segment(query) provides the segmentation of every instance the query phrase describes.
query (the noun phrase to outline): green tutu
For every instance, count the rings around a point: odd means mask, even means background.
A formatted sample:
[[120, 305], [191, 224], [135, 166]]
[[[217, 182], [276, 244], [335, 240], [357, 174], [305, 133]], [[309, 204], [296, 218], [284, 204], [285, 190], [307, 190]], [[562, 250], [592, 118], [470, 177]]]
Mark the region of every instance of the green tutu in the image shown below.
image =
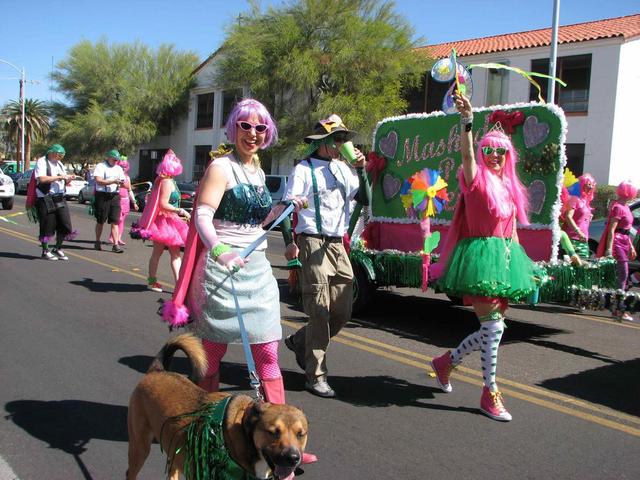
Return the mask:
[[438, 280], [438, 289], [450, 295], [457, 296], [471, 295], [506, 298], [515, 301], [521, 300], [529, 296], [537, 287], [536, 277], [539, 277], [539, 268], [527, 255], [521, 245], [509, 239], [494, 237], [470, 237], [459, 241], [451, 254], [444, 275]]

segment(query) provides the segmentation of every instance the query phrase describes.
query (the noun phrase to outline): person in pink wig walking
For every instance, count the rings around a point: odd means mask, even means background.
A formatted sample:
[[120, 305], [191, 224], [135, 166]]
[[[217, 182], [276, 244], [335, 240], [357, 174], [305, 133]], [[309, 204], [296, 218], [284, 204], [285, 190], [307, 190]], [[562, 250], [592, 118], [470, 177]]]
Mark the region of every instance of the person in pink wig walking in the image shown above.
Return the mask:
[[[617, 197], [610, 207], [606, 226], [598, 245], [597, 256], [607, 256], [615, 258], [617, 262], [616, 270], [617, 272], [618, 288], [626, 291], [628, 287], [629, 271], [629, 260], [635, 260], [637, 253], [632, 243], [630, 234], [633, 221], [633, 215], [627, 203], [637, 197], [638, 190], [631, 182], [623, 181], [618, 186], [616, 190]], [[628, 312], [612, 311], [613, 319], [620, 320], [633, 321], [632, 317]]]
[[130, 176], [128, 174], [130, 166], [126, 156], [121, 156], [121, 160], [116, 163], [123, 169], [125, 176], [124, 181], [118, 191], [120, 199], [120, 221], [118, 225], [118, 239], [113, 239], [113, 233], [110, 234], [109, 241], [114, 245], [125, 245], [125, 243], [122, 239], [122, 234], [124, 231], [125, 220], [130, 211], [130, 205], [132, 204], [135, 211], [139, 210], [137, 202], [133, 193]]
[[456, 106], [461, 116], [461, 142], [462, 166], [457, 176], [461, 193], [439, 262], [443, 271], [434, 270], [434, 277], [441, 275], [438, 281], [439, 287], [446, 293], [463, 298], [466, 304], [471, 304], [480, 322], [480, 329], [468, 336], [453, 351], [448, 351], [431, 362], [439, 386], [446, 393], [451, 392], [450, 373], [470, 353], [480, 349], [484, 385], [480, 402], [480, 411], [494, 420], [509, 421], [513, 418], [505, 407], [496, 383], [496, 373], [499, 345], [505, 328], [504, 315], [510, 300], [519, 301], [535, 291], [535, 265], [518, 242], [516, 221], [528, 225], [528, 202], [526, 190], [516, 174], [517, 153], [507, 134], [497, 129], [491, 130], [481, 138], [475, 156], [473, 151], [472, 132], [473, 113], [469, 100], [463, 96], [455, 96]]
[[174, 178], [182, 173], [183, 169], [180, 159], [169, 148], [156, 170], [157, 176], [154, 182], [150, 195], [140, 219], [137, 223], [132, 225], [131, 232], [132, 238], [140, 238], [153, 241], [153, 248], [148, 267], [148, 288], [153, 291], [162, 292], [162, 288], [157, 279], [157, 272], [159, 261], [165, 249], [169, 250], [171, 267], [175, 282], [177, 281], [181, 265], [180, 248], [185, 245], [190, 217], [189, 213], [180, 207], [180, 194]]

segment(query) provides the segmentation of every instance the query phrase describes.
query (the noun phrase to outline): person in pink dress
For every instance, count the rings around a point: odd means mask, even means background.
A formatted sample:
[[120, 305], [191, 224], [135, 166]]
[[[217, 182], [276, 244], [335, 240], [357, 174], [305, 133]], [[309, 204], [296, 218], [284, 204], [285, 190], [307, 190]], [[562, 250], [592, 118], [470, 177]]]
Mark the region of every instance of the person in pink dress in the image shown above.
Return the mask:
[[563, 203], [561, 218], [563, 231], [567, 234], [573, 248], [573, 252], [567, 252], [571, 256], [576, 255], [582, 259], [587, 259], [590, 255], [588, 243], [589, 229], [590, 223], [593, 216], [591, 205], [596, 189], [596, 182], [593, 176], [588, 172], [579, 177], [579, 195], [569, 195]]
[[532, 294], [537, 287], [535, 280], [537, 268], [518, 242], [516, 220], [527, 226], [528, 199], [525, 188], [518, 178], [516, 171], [517, 153], [507, 135], [498, 129], [491, 130], [481, 138], [475, 156], [473, 151], [472, 130], [473, 114], [469, 100], [463, 96], [456, 96], [456, 106], [461, 116], [461, 142], [462, 166], [457, 176], [461, 193], [438, 263], [441, 267], [432, 269], [434, 278], [438, 277], [438, 287], [446, 293], [463, 298], [466, 304], [471, 304], [480, 322], [480, 328], [466, 338], [453, 350], [433, 359], [431, 365], [440, 388], [447, 393], [453, 391], [449, 379], [452, 369], [461, 363], [464, 357], [480, 349], [484, 384], [480, 402], [480, 411], [495, 420], [509, 421], [513, 418], [506, 409], [496, 383], [498, 348], [505, 328], [504, 315], [510, 300], [519, 301]]
[[132, 225], [130, 233], [133, 238], [153, 241], [153, 251], [149, 261], [148, 280], [148, 288], [153, 291], [162, 292], [162, 287], [157, 280], [157, 272], [159, 261], [165, 249], [169, 250], [172, 273], [176, 282], [179, 274], [181, 265], [180, 248], [184, 247], [189, 227], [190, 214], [180, 207], [180, 194], [174, 178], [182, 173], [183, 169], [180, 159], [169, 149], [156, 169], [157, 176], [155, 180], [147, 203], [139, 221]]
[[125, 220], [130, 211], [130, 205], [132, 204], [135, 211], [139, 210], [135, 197], [132, 190], [131, 180], [128, 174], [130, 167], [127, 157], [123, 156], [121, 158], [117, 163], [123, 170], [125, 174], [125, 180], [119, 189], [119, 193], [121, 209], [120, 216], [120, 221], [118, 225], [118, 239], [114, 239], [112, 234], [110, 235], [109, 240], [113, 245], [125, 245], [125, 243], [122, 239], [122, 233], [124, 230]]
[[[637, 254], [632, 242], [630, 234], [633, 221], [633, 215], [627, 203], [637, 197], [638, 190], [633, 184], [627, 181], [623, 181], [618, 185], [616, 192], [617, 198], [610, 207], [606, 226], [599, 243], [597, 253], [598, 257], [607, 256], [615, 258], [617, 262], [616, 270], [617, 272], [618, 288], [626, 291], [628, 287], [629, 268], [628, 266], [629, 260], [635, 260]], [[619, 320], [634, 321], [628, 312], [612, 311], [613, 319]]]

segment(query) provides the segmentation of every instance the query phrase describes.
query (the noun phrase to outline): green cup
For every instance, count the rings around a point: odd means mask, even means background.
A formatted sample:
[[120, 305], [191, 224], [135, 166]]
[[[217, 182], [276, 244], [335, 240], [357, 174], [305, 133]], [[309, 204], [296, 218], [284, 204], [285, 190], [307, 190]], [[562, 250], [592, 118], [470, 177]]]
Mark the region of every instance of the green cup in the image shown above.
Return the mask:
[[354, 146], [351, 141], [347, 141], [340, 146], [339, 150], [342, 155], [348, 162], [354, 164], [357, 160], [357, 158]]

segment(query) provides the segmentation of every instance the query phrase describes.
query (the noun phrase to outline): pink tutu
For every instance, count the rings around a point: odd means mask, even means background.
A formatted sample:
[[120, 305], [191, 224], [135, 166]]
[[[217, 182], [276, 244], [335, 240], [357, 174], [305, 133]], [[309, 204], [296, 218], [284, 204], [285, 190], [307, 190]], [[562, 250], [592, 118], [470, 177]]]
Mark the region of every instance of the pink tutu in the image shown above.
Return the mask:
[[187, 238], [188, 228], [188, 224], [177, 215], [173, 213], [169, 214], [158, 214], [154, 221], [146, 232], [148, 232], [148, 238], [155, 242], [163, 244], [167, 246], [176, 246], [183, 247]]

